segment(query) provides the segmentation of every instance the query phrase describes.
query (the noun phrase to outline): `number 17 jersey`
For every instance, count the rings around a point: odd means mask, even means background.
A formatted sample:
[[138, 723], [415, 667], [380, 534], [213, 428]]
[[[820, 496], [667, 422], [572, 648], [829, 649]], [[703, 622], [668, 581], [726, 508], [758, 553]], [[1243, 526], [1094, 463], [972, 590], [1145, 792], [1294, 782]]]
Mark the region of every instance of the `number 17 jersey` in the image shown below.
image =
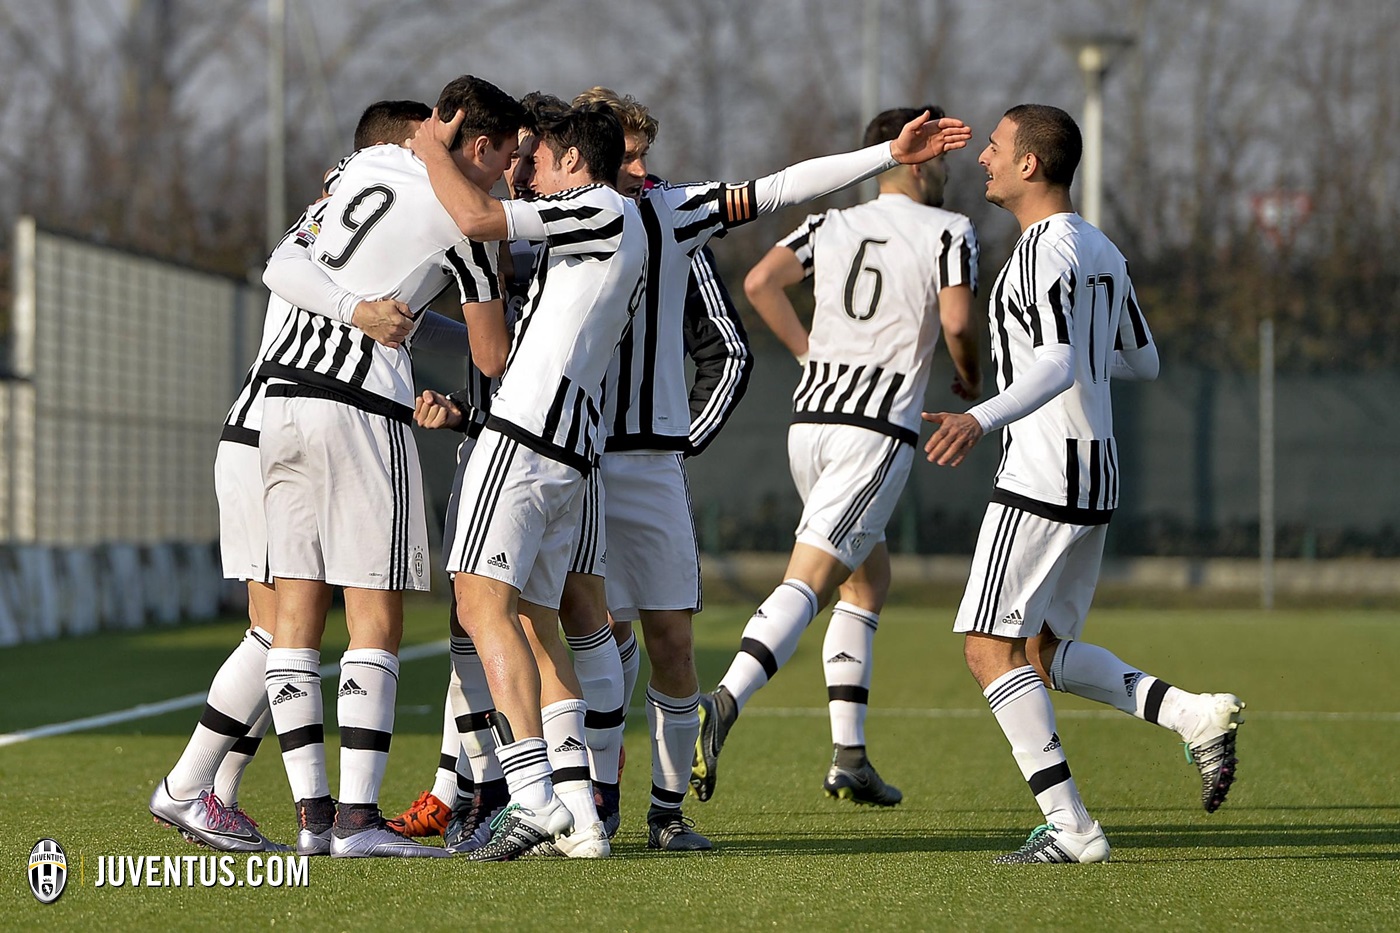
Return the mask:
[[776, 245], [792, 250], [814, 281], [815, 308], [809, 343], [809, 361], [793, 396], [793, 423], [833, 423], [858, 425], [912, 444], [917, 440], [922, 403], [929, 376], [931, 357], [941, 331], [937, 300], [941, 289], [964, 284], [975, 289], [978, 248], [971, 220], [961, 214], [921, 204], [903, 195], [888, 193], [854, 207], [809, 216], [798, 229]]

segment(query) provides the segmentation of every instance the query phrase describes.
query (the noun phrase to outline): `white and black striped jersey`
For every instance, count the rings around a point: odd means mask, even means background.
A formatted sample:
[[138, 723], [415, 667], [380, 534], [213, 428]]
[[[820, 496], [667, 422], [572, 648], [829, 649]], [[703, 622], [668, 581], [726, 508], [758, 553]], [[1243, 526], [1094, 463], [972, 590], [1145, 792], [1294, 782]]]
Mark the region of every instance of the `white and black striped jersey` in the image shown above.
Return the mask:
[[643, 192], [639, 206], [647, 238], [648, 258], [645, 306], [638, 313], [609, 368], [605, 392], [609, 450], [688, 450], [692, 428], [691, 409], [685, 368], [684, 311], [694, 256], [710, 239], [754, 218], [760, 213], [754, 181], [737, 184], [710, 182], [691, 184], [654, 184]]
[[1138, 305], [1124, 256], [1102, 232], [1075, 213], [1058, 213], [1025, 229], [998, 278], [989, 299], [991, 351], [999, 389], [1005, 392], [1034, 361], [1036, 348], [1051, 344], [1069, 345], [1073, 356], [1074, 383], [1033, 412], [1003, 427], [1002, 454], [992, 499], [1056, 520], [1083, 525], [1107, 522], [1119, 499], [1119, 471], [1111, 407], [1110, 374], [1116, 350], [1145, 348], [1152, 340], [1144, 316]]
[[[264, 401], [268, 378], [258, 373], [262, 362], [276, 341], [293, 310], [290, 303], [275, 294], [269, 294], [259, 347], [238, 394], [225, 419], [221, 440], [258, 447]], [[309, 249], [314, 242], [327, 201], [321, 200], [310, 205], [284, 235], [275, 252], [290, 247]], [[345, 159], [326, 175], [325, 190], [333, 190]]]
[[491, 402], [487, 425], [539, 453], [587, 473], [601, 451], [603, 381], [611, 358], [642, 300], [648, 246], [637, 205], [610, 187], [594, 183], [531, 201], [504, 201], [511, 237], [541, 242], [528, 297], [516, 324], [505, 372]]
[[[510, 255], [510, 275], [502, 275], [504, 310], [506, 326], [513, 343], [515, 326], [528, 298], [531, 277], [538, 249], [527, 241], [515, 240], [508, 244]], [[473, 437], [478, 437], [490, 411], [491, 399], [499, 385], [501, 379], [485, 376], [469, 358], [467, 378], [463, 387], [448, 396], [462, 412], [462, 420], [455, 430]]]
[[794, 423], [836, 423], [860, 426], [912, 443], [917, 441], [922, 403], [941, 326], [938, 310], [939, 291], [954, 286], [976, 287], [978, 244], [972, 224], [966, 216], [919, 203], [901, 194], [887, 193], [854, 207], [813, 215], [776, 245], [792, 250], [814, 281], [815, 307], [806, 368], [793, 396]]
[[[343, 162], [336, 190], [327, 200], [309, 257], [336, 286], [367, 298], [394, 297], [408, 304], [416, 320], [434, 297], [455, 279], [464, 303], [499, 299], [495, 248], [466, 239], [433, 193], [425, 167], [411, 152], [393, 144], [362, 149]], [[297, 307], [259, 370], [264, 377], [286, 381], [300, 388], [278, 387], [279, 394], [322, 395], [406, 422], [411, 420], [415, 393], [410, 352], [413, 334], [396, 350], [377, 343], [359, 329]]]

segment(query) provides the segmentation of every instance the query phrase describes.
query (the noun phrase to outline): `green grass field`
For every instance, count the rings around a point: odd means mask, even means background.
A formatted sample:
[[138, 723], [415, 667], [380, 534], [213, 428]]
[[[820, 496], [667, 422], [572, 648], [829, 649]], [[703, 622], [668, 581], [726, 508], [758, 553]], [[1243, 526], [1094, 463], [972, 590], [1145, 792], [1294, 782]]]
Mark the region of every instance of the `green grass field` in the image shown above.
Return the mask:
[[[0, 748], [0, 929], [226, 929], [729, 930], [733, 929], [902, 930], [1397, 929], [1400, 919], [1400, 709], [1393, 670], [1400, 655], [1400, 613], [1390, 611], [1104, 610], [1091, 617], [1088, 634], [1127, 659], [1187, 689], [1236, 691], [1250, 704], [1240, 740], [1240, 777], [1225, 808], [1210, 816], [1200, 810], [1198, 777], [1171, 733], [1059, 694], [1060, 730], [1080, 789], [1114, 845], [1111, 864], [992, 868], [989, 857], [1016, 847], [1040, 818], [999, 731], [965, 668], [947, 609], [890, 609], [881, 621], [868, 732], [873, 761], [906, 794], [903, 806], [877, 812], [826, 799], [819, 790], [830, 748], [820, 667], [820, 620], [791, 664], [751, 705], [726, 744], [716, 797], [686, 808], [718, 848], [706, 856], [670, 856], [646, 851], [644, 817], [649, 770], [644, 716], [635, 708], [629, 722], [622, 827], [612, 860], [597, 862], [311, 861], [308, 888], [95, 888], [92, 867], [98, 855], [187, 855], [201, 852], [152, 822], [144, 807], [152, 788], [179, 754], [198, 709]], [[240, 632], [233, 622], [8, 648], [0, 652], [0, 733], [58, 722], [202, 690]], [[383, 805], [396, 811], [429, 784], [437, 757], [446, 656], [405, 663]], [[276, 742], [268, 741], [248, 772], [242, 801], [274, 839], [292, 836], [292, 812]], [[698, 617], [697, 650], [702, 682], [712, 686], [736, 646], [747, 608], [718, 606]], [[69, 853], [70, 885], [58, 904], [42, 907], [31, 896], [23, 873], [30, 847], [42, 836], [55, 837]], [[405, 644], [444, 638], [441, 606], [415, 605]]]

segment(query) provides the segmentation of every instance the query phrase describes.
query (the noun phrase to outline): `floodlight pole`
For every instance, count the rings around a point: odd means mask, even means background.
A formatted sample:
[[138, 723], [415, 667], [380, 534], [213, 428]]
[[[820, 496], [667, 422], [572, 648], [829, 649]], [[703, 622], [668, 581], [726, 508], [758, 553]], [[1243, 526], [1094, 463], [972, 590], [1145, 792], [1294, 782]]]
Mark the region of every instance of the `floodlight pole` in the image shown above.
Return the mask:
[[269, 33], [268, 50], [268, 108], [266, 214], [266, 246], [269, 253], [281, 239], [286, 218], [285, 167], [286, 128], [285, 123], [285, 58], [286, 0], [268, 0], [267, 12]]
[[1260, 490], [1260, 590], [1261, 608], [1268, 610], [1274, 607], [1275, 587], [1276, 516], [1275, 511], [1275, 369], [1274, 320], [1270, 317], [1259, 322], [1260, 377], [1259, 390], [1260, 429], [1259, 450]]
[[1074, 56], [1084, 82], [1086, 94], [1082, 129], [1084, 149], [1081, 165], [1081, 192], [1080, 215], [1093, 225], [1102, 227], [1103, 179], [1103, 110], [1102, 89], [1104, 78], [1117, 55], [1131, 46], [1135, 40], [1126, 36], [1107, 33], [1066, 37], [1063, 41]]
[[[882, 0], [864, 0], [863, 64], [861, 131], [878, 112], [880, 95], [880, 24], [882, 9]], [[862, 201], [874, 198], [878, 193], [878, 181], [872, 178], [860, 183], [859, 192]]]

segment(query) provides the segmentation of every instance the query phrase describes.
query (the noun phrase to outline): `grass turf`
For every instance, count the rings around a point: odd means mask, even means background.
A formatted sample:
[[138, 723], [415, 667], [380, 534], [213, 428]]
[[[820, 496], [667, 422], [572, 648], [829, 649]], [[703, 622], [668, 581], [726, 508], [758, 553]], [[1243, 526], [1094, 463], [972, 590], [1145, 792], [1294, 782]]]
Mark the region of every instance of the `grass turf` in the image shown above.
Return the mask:
[[[1114, 845], [1113, 862], [1103, 866], [991, 868], [989, 857], [1016, 847], [1040, 818], [1005, 744], [962, 662], [947, 609], [892, 608], [882, 617], [868, 730], [872, 757], [884, 776], [905, 791], [905, 804], [879, 812], [825, 799], [819, 790], [830, 744], [820, 669], [820, 630], [809, 633], [791, 665], [750, 705], [726, 745], [715, 800], [685, 806], [718, 849], [707, 856], [672, 856], [646, 851], [643, 819], [649, 776], [644, 715], [633, 710], [623, 784], [623, 825], [612, 860], [593, 863], [544, 860], [485, 866], [461, 861], [311, 861], [307, 888], [94, 888], [97, 856], [205, 854], [151, 821], [144, 807], [154, 783], [176, 759], [199, 709], [0, 748], [0, 865], [0, 927], [18, 929], [450, 929], [511, 930], [792, 929], [1394, 929], [1400, 919], [1397, 853], [1400, 848], [1400, 717], [1391, 674], [1400, 649], [1400, 613], [1108, 610], [1095, 613], [1087, 633], [1125, 658], [1186, 689], [1232, 690], [1249, 701], [1239, 782], [1220, 813], [1201, 811], [1197, 774], [1168, 733], [1080, 700], [1056, 694], [1061, 733], [1081, 791]], [[0, 733], [201, 691], [239, 634], [236, 622], [7, 648], [0, 656]], [[437, 758], [446, 657], [405, 663], [384, 801], [395, 812], [429, 784]], [[271, 740], [249, 769], [242, 801], [274, 839], [289, 839], [293, 832], [286, 780]], [[705, 686], [715, 683], [736, 645], [747, 610], [722, 606], [697, 617], [697, 660]], [[55, 906], [40, 906], [29, 894], [23, 871], [29, 849], [43, 835], [59, 839], [70, 859], [69, 889]], [[411, 612], [405, 644], [442, 638], [442, 608], [418, 603]], [[334, 709], [333, 678], [327, 678], [327, 710]]]

